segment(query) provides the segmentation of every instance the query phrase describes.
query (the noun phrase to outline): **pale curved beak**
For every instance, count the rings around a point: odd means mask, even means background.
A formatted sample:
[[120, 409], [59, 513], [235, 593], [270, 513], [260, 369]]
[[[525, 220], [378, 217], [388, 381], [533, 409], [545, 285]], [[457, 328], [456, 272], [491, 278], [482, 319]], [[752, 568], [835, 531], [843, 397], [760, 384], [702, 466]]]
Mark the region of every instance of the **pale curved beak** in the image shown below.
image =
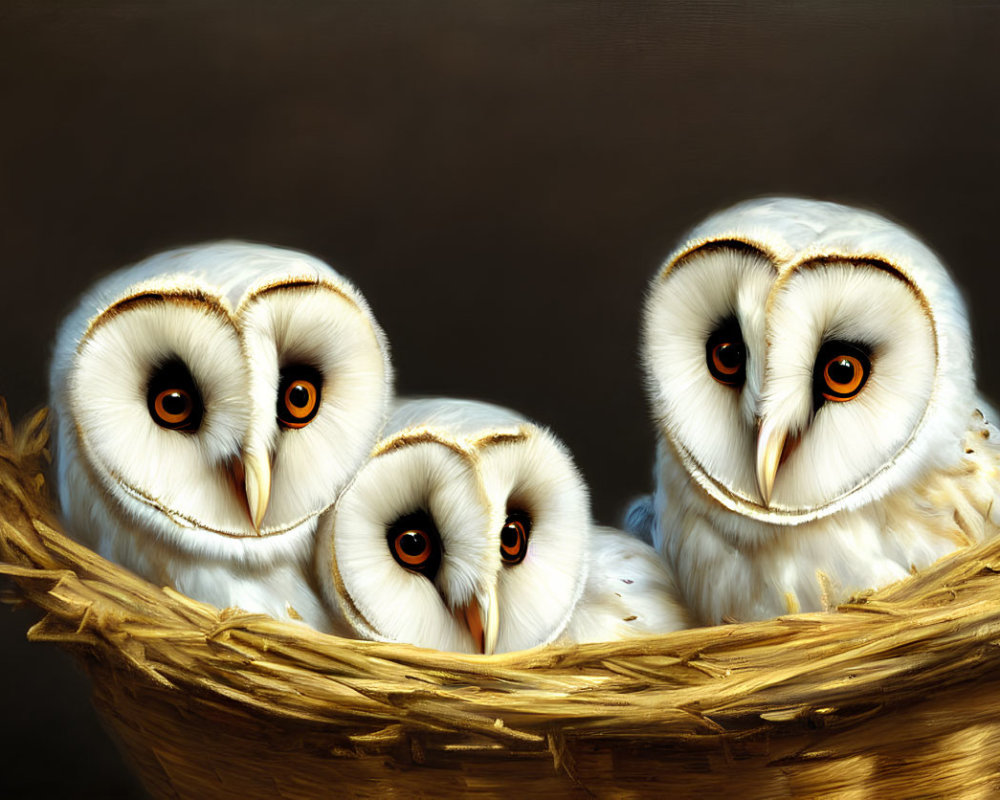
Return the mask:
[[764, 506], [769, 506], [777, 471], [781, 463], [787, 437], [787, 429], [780, 427], [765, 419], [761, 424], [758, 434], [756, 456], [756, 475], [758, 487], [763, 500]]
[[473, 598], [467, 605], [456, 609], [456, 615], [465, 622], [480, 653], [488, 655], [492, 655], [495, 651], [499, 633], [498, 607], [495, 586], [490, 586], [486, 593]]
[[268, 458], [262, 458], [253, 453], [246, 453], [242, 460], [244, 475], [244, 487], [249, 514], [255, 530], [259, 533], [262, 522], [267, 510], [271, 488], [271, 466]]

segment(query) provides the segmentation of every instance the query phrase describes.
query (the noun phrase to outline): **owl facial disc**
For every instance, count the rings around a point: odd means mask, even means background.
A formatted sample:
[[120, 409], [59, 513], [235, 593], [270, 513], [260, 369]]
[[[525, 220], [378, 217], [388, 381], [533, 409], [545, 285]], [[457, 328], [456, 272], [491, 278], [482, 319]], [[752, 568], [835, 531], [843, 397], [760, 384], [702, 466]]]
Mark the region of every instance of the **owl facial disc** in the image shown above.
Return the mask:
[[63, 450], [81, 454], [77, 464], [67, 455], [67, 467], [84, 468], [126, 517], [142, 520], [164, 537], [199, 550], [228, 547], [220, 541], [261, 539], [300, 529], [328, 508], [366, 455], [383, 423], [392, 376], [384, 336], [357, 290], [326, 264], [303, 253], [229, 241], [163, 253], [100, 282], [67, 320], [60, 335], [52, 375], [54, 403], [67, 441]]
[[653, 282], [645, 311], [643, 352], [652, 404], [665, 442], [701, 489], [726, 508], [767, 523], [791, 526], [865, 504], [907, 478], [911, 469], [936, 457], [938, 445], [959, 439], [966, 411], [953, 402], [972, 387], [968, 329], [960, 297], [937, 258], [904, 230], [876, 216], [832, 204], [779, 198], [742, 204], [699, 225]]

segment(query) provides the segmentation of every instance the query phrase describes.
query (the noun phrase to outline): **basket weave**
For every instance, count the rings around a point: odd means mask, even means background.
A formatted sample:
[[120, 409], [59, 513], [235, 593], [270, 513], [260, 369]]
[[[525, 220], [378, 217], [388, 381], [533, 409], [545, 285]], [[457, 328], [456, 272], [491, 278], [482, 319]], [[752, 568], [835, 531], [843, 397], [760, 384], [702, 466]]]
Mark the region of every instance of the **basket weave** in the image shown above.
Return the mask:
[[11, 577], [19, 596], [45, 613], [28, 632], [29, 640], [57, 642], [74, 653], [92, 678], [95, 704], [154, 797], [224, 798], [403, 797], [787, 797], [990, 797], [1000, 788], [1000, 539], [963, 551], [900, 583], [846, 604], [837, 613], [797, 615], [761, 622], [692, 630], [627, 642], [543, 649], [490, 657], [449, 654], [406, 646], [341, 639], [261, 616], [215, 609], [168, 589], [157, 588], [64, 536], [53, 518], [44, 485], [47, 435], [43, 412], [15, 431], [0, 406], [0, 573]]

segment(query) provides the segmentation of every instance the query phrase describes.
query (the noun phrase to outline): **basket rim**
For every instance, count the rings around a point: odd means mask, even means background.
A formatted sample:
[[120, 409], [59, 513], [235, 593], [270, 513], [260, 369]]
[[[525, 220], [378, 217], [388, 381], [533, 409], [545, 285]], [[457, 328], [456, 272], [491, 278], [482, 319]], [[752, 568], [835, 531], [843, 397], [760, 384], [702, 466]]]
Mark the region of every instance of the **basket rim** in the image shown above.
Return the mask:
[[39, 608], [44, 615], [28, 632], [29, 640], [57, 642], [84, 660], [112, 669], [119, 679], [156, 686], [284, 724], [301, 724], [343, 731], [358, 748], [380, 748], [415, 730], [445, 746], [455, 746], [456, 738], [472, 749], [551, 750], [562, 737], [689, 742], [785, 733], [810, 725], [843, 726], [889, 706], [908, 703], [986, 677], [1000, 662], [1000, 539], [994, 538], [946, 557], [903, 581], [854, 598], [833, 612], [794, 614], [763, 621], [691, 629], [609, 643], [554, 645], [490, 656], [439, 652], [407, 645], [342, 638], [239, 609], [218, 610], [171, 589], [156, 587], [71, 539], [61, 531], [44, 491], [48, 436], [44, 409], [15, 429], [0, 398], [0, 573], [14, 582], [20, 599]]

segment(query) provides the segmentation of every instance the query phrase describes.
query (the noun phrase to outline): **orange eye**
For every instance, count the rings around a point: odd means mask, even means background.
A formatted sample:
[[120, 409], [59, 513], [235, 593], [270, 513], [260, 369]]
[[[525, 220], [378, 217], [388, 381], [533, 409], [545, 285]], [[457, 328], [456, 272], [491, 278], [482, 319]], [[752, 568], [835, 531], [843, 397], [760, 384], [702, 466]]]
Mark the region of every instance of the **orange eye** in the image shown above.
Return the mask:
[[192, 432], [198, 429], [202, 418], [203, 408], [199, 392], [186, 366], [180, 360], [174, 359], [159, 367], [151, 378], [147, 387], [147, 405], [151, 417], [159, 426], [172, 430]]
[[387, 531], [387, 540], [391, 554], [398, 564], [409, 571], [422, 574], [432, 580], [436, 573], [441, 559], [440, 541], [434, 522], [426, 512], [420, 511], [400, 517]]
[[167, 389], [160, 392], [154, 400], [154, 409], [157, 416], [166, 426], [175, 427], [182, 425], [190, 418], [193, 408], [193, 403], [189, 393], [182, 389]]
[[727, 386], [741, 387], [745, 380], [746, 350], [737, 322], [729, 320], [710, 336], [706, 345], [706, 359], [710, 374], [717, 381]]
[[313, 368], [303, 365], [294, 365], [282, 369], [278, 394], [277, 415], [280, 423], [287, 428], [304, 428], [316, 415], [320, 404], [322, 380], [320, 373]]
[[531, 518], [523, 511], [511, 511], [501, 532], [501, 557], [506, 564], [517, 564], [524, 560], [527, 552], [528, 537], [531, 527]]
[[417, 530], [407, 530], [396, 535], [393, 544], [395, 557], [405, 566], [416, 567], [422, 566], [429, 558], [432, 550], [430, 537], [425, 531]]
[[844, 402], [856, 396], [864, 386], [870, 374], [871, 366], [868, 354], [861, 348], [850, 343], [837, 341], [824, 344], [817, 359], [815, 381], [817, 398], [838, 402]]

